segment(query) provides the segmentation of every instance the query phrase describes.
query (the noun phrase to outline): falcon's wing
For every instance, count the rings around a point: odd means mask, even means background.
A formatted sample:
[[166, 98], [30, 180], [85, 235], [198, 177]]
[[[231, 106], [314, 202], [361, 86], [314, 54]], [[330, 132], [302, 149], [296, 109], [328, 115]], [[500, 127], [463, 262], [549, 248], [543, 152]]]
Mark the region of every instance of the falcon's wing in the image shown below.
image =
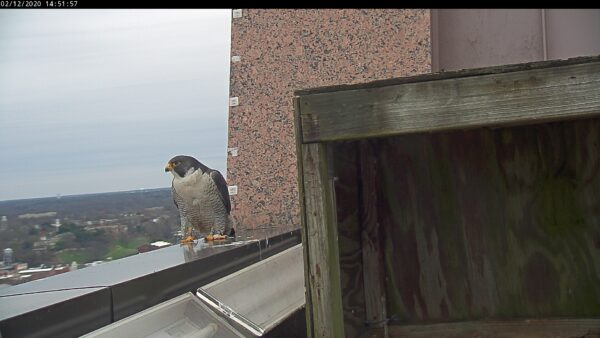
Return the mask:
[[228, 214], [230, 213], [231, 207], [230, 198], [226, 181], [220, 173], [216, 170], [209, 169], [209, 173], [219, 192], [219, 196], [221, 199], [225, 207]]
[[180, 216], [181, 222], [182, 232], [184, 228], [190, 225], [190, 221], [187, 214], [187, 210], [185, 202], [182, 197], [178, 194], [173, 184], [172, 185], [172, 195], [173, 201], [177, 208]]
[[180, 200], [180, 198], [175, 189], [173, 183], [172, 185], [172, 189], [171, 189], [173, 201], [176, 206], [176, 207], [179, 211], [179, 207], [178, 200]]

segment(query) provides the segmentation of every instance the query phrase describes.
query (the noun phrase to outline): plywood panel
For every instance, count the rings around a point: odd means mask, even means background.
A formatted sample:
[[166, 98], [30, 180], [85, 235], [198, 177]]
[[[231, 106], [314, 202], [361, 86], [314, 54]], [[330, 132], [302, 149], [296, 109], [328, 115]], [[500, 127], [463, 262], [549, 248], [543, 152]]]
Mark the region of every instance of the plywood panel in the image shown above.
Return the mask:
[[486, 129], [428, 134], [417, 134], [378, 140], [384, 198], [381, 219], [385, 231], [388, 315], [403, 323], [422, 323], [436, 321], [565, 316], [572, 317], [600, 317], [600, 170], [600, 119], [583, 120], [490, 130]]
[[359, 189], [360, 183], [358, 174], [359, 166], [356, 142], [340, 142], [333, 147], [332, 158], [335, 176], [334, 180], [337, 212], [339, 239], [338, 243], [339, 247], [340, 277], [342, 293], [342, 303], [344, 315], [344, 331], [347, 337], [357, 337], [365, 330], [365, 292], [363, 280], [364, 268], [362, 258], [361, 233], [359, 214]]
[[359, 205], [360, 213], [361, 236], [364, 277], [366, 322], [369, 328], [378, 328], [383, 337], [387, 337], [387, 316], [385, 294], [385, 271], [383, 261], [384, 256], [383, 247], [382, 231], [379, 220], [379, 210], [381, 195], [381, 181], [378, 176], [380, 175], [376, 144], [373, 140], [362, 140], [358, 142], [359, 148], [360, 203]]

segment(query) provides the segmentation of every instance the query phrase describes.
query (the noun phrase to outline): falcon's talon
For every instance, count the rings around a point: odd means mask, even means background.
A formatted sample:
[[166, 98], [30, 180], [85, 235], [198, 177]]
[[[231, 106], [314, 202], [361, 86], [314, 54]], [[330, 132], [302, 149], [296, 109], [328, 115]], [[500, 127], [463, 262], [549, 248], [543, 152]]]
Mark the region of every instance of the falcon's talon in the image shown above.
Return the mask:
[[194, 242], [195, 238], [193, 236], [189, 236], [181, 240], [181, 244], [192, 244]]
[[205, 237], [205, 241], [218, 241], [225, 240], [229, 237], [228, 236], [216, 234], [212, 235], [208, 235]]

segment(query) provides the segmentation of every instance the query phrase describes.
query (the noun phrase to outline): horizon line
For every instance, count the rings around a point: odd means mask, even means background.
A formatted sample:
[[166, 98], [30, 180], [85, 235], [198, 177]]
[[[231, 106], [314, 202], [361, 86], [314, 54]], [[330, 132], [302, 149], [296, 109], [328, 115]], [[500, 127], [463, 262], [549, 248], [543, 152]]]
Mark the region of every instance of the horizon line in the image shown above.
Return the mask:
[[170, 187], [162, 187], [142, 188], [126, 190], [100, 192], [84, 193], [64, 195], [58, 194], [52, 196], [34, 197], [24, 198], [8, 199], [0, 200], [0, 203], [7, 202], [22, 201], [40, 199], [57, 199], [64, 198], [81, 196], [90, 195], [109, 194], [114, 193], [127, 193], [138, 192], [146, 190], [151, 190], [170, 189]]

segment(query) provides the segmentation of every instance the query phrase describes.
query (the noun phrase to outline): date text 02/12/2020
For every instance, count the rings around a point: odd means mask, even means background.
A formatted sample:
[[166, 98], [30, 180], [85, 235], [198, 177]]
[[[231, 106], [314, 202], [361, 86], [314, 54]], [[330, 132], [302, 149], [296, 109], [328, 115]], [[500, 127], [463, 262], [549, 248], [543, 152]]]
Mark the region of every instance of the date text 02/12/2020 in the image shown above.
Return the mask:
[[0, 8], [78, 8], [78, 0], [15, 0], [0, 0]]

